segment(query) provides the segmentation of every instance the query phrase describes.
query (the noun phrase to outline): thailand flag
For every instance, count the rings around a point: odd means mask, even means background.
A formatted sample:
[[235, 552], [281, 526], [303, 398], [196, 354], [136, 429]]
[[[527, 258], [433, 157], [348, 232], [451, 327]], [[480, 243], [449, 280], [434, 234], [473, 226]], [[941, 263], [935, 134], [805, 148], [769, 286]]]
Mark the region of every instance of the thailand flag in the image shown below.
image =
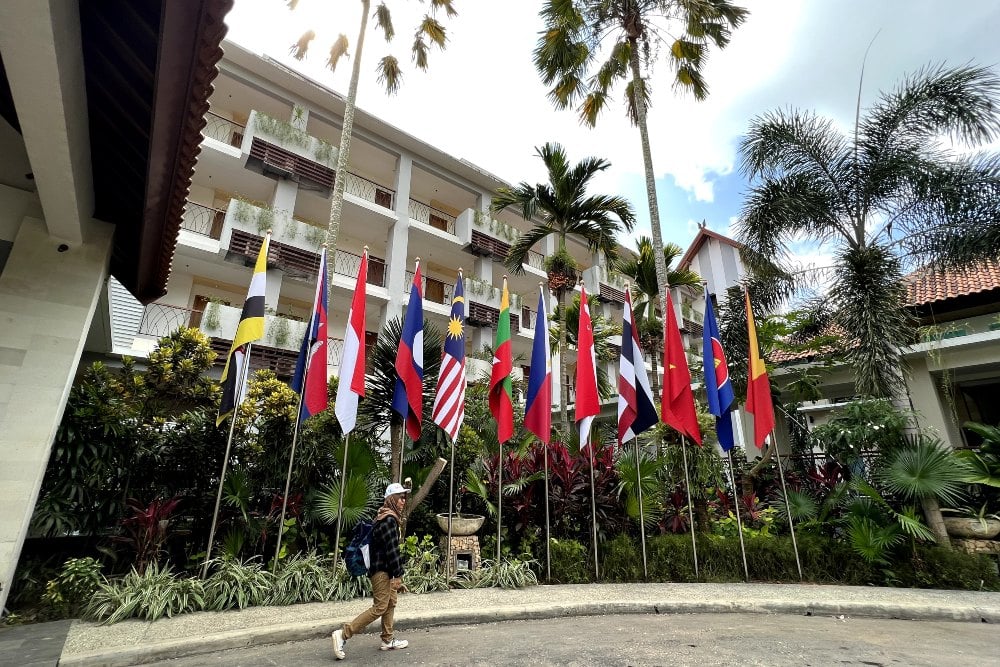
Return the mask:
[[327, 409], [329, 403], [328, 392], [327, 354], [328, 347], [327, 286], [327, 260], [326, 247], [321, 253], [313, 311], [300, 350], [292, 383], [292, 390], [301, 395], [301, 405], [299, 415], [300, 422]]
[[626, 288], [622, 332], [622, 338], [618, 387], [619, 392], [618, 411], [618, 437], [620, 445], [634, 438], [657, 423], [658, 419], [639, 341], [638, 331], [632, 320], [633, 316], [631, 297], [630, 292]]
[[467, 383], [465, 369], [465, 346], [466, 340], [464, 324], [465, 318], [464, 280], [460, 270], [453, 295], [451, 316], [448, 323], [432, 416], [433, 421], [446, 432], [453, 442], [456, 439], [463, 421], [465, 412], [465, 396]]
[[581, 449], [590, 443], [590, 428], [593, 421], [600, 411], [596, 371], [597, 370], [592, 323], [585, 288], [581, 284], [580, 309], [578, 328], [578, 340], [575, 407], [575, 420], [580, 425], [580, 445]]
[[364, 338], [366, 329], [366, 291], [368, 268], [368, 251], [366, 247], [363, 253], [348, 318], [344, 339], [344, 347], [338, 375], [339, 379], [335, 404], [335, 413], [345, 435], [353, 430], [356, 424], [359, 399], [365, 395], [365, 373], [366, 367]]
[[704, 297], [706, 302], [703, 329], [703, 362], [707, 400], [710, 413], [716, 416], [716, 427], [719, 443], [724, 452], [731, 450], [735, 444], [732, 421], [730, 411], [734, 402], [734, 392], [730, 380], [726, 358], [720, 341], [718, 327], [714, 314], [711, 299], [706, 286]]
[[526, 400], [524, 424], [526, 428], [537, 436], [542, 443], [549, 444], [551, 435], [552, 393], [551, 379], [552, 374], [551, 356], [545, 298], [545, 288], [541, 286], [535, 325], [529, 380]]
[[423, 319], [421, 286], [422, 279], [418, 258], [409, 300], [404, 318], [403, 327], [395, 364], [396, 380], [392, 403], [392, 409], [405, 420], [407, 434], [414, 441], [419, 440], [421, 433], [423, 381]]

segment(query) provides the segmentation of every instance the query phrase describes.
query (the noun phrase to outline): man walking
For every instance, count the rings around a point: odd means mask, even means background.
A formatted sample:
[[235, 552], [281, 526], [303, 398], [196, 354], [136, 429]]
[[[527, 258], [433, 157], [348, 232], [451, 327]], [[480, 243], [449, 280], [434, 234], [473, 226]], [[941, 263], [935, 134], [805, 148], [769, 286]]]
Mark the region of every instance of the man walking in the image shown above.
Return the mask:
[[406, 649], [409, 641], [395, 639], [393, 633], [393, 619], [398, 593], [407, 591], [402, 584], [403, 566], [400, 551], [401, 534], [400, 530], [401, 518], [409, 490], [398, 483], [390, 483], [386, 489], [384, 505], [378, 511], [371, 534], [369, 576], [371, 580], [373, 595], [373, 606], [332, 634], [333, 651], [337, 660], [346, 658], [345, 647], [346, 640], [359, 633], [374, 620], [381, 618], [381, 650]]

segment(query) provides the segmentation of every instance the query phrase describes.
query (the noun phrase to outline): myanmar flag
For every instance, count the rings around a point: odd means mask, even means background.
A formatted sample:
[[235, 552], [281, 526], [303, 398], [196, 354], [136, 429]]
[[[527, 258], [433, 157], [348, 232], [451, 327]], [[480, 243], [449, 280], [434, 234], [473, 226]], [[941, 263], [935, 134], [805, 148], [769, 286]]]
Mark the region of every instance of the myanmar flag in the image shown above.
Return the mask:
[[497, 432], [498, 442], [503, 443], [509, 440], [513, 435], [512, 373], [512, 360], [509, 297], [506, 277], [504, 277], [501, 300], [501, 308], [498, 321], [489, 389], [489, 408], [497, 424]]

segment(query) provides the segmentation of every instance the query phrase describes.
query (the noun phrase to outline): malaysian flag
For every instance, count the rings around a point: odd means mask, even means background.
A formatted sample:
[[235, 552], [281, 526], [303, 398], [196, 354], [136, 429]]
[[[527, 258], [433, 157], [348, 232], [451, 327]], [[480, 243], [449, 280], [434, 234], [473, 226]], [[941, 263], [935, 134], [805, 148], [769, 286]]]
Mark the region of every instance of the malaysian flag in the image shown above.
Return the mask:
[[451, 315], [448, 323], [432, 416], [433, 421], [446, 432], [453, 441], [457, 438], [464, 416], [466, 384], [465, 359], [465, 331], [464, 326], [465, 304], [462, 272], [460, 270], [455, 284]]

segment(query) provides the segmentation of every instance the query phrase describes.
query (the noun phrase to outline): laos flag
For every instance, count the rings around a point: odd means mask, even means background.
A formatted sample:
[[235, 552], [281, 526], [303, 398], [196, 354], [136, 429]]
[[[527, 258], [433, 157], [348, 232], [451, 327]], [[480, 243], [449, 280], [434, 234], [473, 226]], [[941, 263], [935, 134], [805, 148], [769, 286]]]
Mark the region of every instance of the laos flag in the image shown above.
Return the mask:
[[705, 311], [703, 327], [703, 350], [705, 385], [709, 410], [716, 418], [716, 428], [720, 446], [727, 452], [734, 447], [734, 439], [731, 412], [734, 401], [734, 392], [730, 381], [727, 363], [719, 336], [719, 332], [712, 306], [712, 302], [706, 286], [705, 291]]
[[419, 440], [421, 433], [423, 383], [423, 319], [421, 286], [422, 278], [418, 259], [395, 362], [396, 381], [391, 408], [405, 420], [406, 432], [413, 441]]

